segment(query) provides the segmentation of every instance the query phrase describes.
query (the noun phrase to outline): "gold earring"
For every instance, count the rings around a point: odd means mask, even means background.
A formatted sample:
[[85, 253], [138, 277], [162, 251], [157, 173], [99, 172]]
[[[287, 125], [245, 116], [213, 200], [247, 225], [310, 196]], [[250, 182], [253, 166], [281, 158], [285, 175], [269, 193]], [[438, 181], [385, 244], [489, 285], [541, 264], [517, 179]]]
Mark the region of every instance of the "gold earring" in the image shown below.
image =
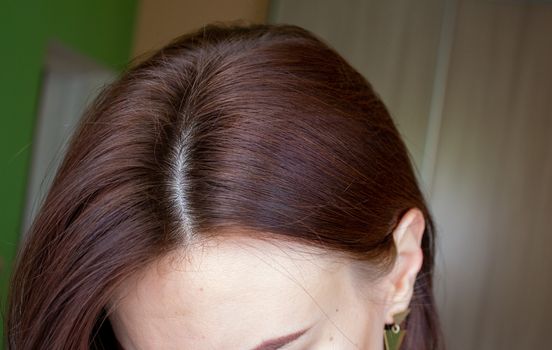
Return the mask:
[[393, 325], [385, 325], [384, 340], [385, 350], [399, 350], [407, 330], [401, 329], [400, 325], [410, 312], [410, 308], [409, 308], [393, 316], [394, 321]]

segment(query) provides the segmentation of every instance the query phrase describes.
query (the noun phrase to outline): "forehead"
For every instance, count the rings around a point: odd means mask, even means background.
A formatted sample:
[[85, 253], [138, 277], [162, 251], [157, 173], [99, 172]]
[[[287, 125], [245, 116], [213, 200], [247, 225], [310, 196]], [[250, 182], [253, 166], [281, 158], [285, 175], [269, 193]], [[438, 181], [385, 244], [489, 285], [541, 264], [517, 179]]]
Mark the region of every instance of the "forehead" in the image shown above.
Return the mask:
[[328, 312], [335, 309], [344, 299], [352, 297], [347, 287], [350, 283], [345, 262], [303, 247], [278, 245], [258, 240], [234, 239], [203, 244], [196, 249], [176, 251], [152, 264], [141, 273], [127, 282], [117, 299], [115, 312], [110, 318], [119, 339], [126, 349], [190, 348], [197, 349], [251, 349], [263, 340], [295, 332], [310, 326], [323, 319]]

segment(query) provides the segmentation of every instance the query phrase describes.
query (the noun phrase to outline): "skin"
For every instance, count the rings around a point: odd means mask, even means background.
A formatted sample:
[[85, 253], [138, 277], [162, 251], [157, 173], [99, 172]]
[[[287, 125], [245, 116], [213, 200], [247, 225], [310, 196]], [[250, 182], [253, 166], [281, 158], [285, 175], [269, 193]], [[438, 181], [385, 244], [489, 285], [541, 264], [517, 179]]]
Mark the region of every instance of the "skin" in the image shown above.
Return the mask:
[[404, 215], [393, 235], [398, 252], [397, 261], [388, 274], [374, 281], [363, 280], [351, 261], [297, 245], [273, 243], [239, 236], [205, 244], [196, 249], [175, 251], [152, 264], [142, 272], [124, 283], [113, 303], [114, 311], [109, 317], [117, 338], [124, 350], [182, 349], [208, 350], [212, 349], [251, 350], [266, 340], [280, 337], [308, 329], [299, 337], [283, 347], [267, 346], [262, 350], [351, 349], [383, 350], [384, 324], [393, 322], [392, 315], [407, 308], [412, 296], [414, 279], [422, 264], [423, 256], [420, 246], [424, 228], [423, 214], [414, 207]]

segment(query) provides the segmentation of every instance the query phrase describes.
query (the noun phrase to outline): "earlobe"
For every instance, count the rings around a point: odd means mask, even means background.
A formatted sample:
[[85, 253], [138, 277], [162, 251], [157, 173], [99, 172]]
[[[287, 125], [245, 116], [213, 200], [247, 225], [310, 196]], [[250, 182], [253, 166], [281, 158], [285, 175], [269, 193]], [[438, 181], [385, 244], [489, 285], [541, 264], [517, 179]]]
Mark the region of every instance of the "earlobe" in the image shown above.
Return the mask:
[[423, 252], [421, 247], [421, 243], [425, 227], [425, 221], [423, 213], [417, 208], [411, 208], [408, 212], [404, 214], [393, 233], [397, 254], [396, 260], [393, 268], [388, 277], [391, 286], [390, 294], [388, 298], [389, 302], [385, 317], [386, 323], [393, 324], [393, 315], [401, 312], [408, 308], [413, 294], [414, 285], [417, 274], [421, 268], [423, 260]]

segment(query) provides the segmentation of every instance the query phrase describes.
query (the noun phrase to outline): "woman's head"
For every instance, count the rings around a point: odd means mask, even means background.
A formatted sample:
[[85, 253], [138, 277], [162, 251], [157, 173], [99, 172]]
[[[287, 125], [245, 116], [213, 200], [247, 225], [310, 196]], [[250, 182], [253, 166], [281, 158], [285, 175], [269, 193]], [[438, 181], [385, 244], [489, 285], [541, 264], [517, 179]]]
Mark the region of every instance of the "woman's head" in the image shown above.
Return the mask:
[[442, 345], [432, 291], [434, 232], [431, 216], [418, 186], [408, 152], [384, 104], [367, 81], [335, 51], [311, 33], [294, 25], [265, 25], [213, 24], [178, 38], [141, 63], [127, 70], [118, 80], [106, 87], [88, 108], [19, 255], [10, 290], [6, 328], [9, 345], [15, 349], [32, 349], [47, 343], [53, 349], [111, 348], [119, 340], [124, 349], [250, 349], [263, 340], [310, 328], [290, 346], [300, 348], [380, 349], [384, 323], [392, 323], [392, 315], [410, 306], [403, 349], [436, 349]]

